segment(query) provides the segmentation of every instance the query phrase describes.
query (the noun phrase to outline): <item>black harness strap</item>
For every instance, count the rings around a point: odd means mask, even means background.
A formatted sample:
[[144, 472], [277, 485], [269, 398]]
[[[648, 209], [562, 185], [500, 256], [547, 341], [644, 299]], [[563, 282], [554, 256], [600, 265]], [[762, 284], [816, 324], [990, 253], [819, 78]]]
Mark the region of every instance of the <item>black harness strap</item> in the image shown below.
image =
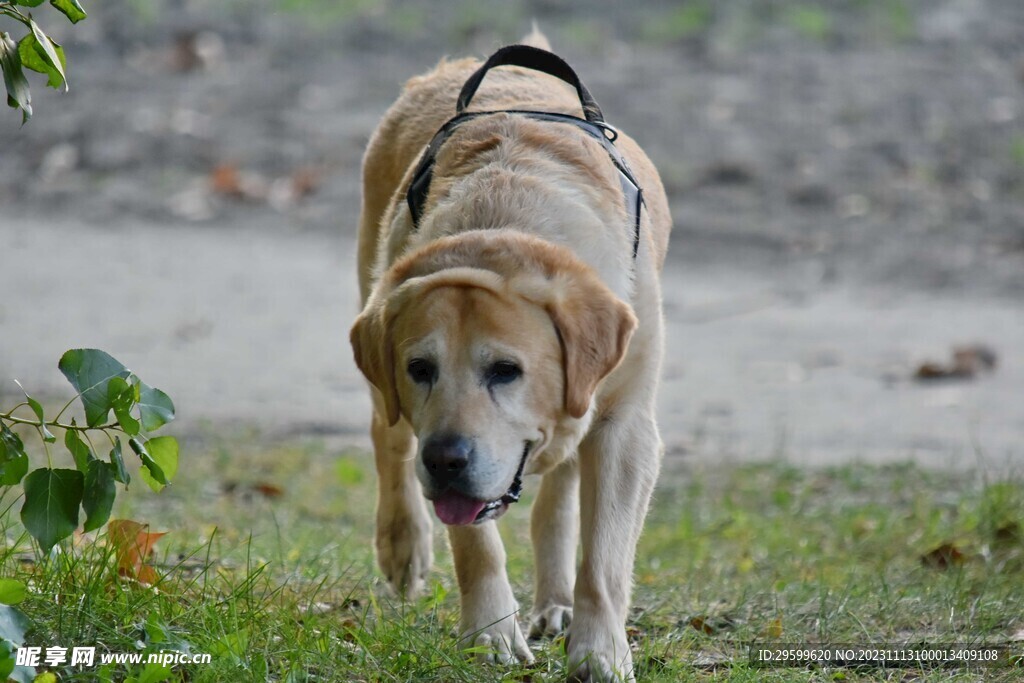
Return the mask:
[[[569, 65], [559, 57], [545, 50], [523, 45], [510, 45], [498, 50], [466, 81], [458, 98], [455, 117], [446, 122], [433, 137], [416, 168], [406, 198], [412, 219], [413, 229], [417, 229], [429, 191], [433, 169], [438, 151], [459, 125], [476, 118], [500, 113], [518, 115], [536, 120], [572, 124], [602, 144], [618, 171], [628, 215], [634, 229], [633, 240], [633, 258], [638, 254], [641, 208], [644, 203], [642, 191], [626, 161], [614, 144], [619, 133], [605, 122], [600, 107]], [[469, 112], [465, 111], [487, 72], [494, 67], [504, 65], [521, 66], [550, 74], [567, 82], [575, 88], [579, 97], [585, 118], [558, 113], [512, 110]]]
[[520, 66], [552, 75], [571, 85], [576, 89], [586, 120], [600, 124], [604, 123], [603, 113], [591, 94], [568, 63], [556, 55], [543, 49], [525, 45], [509, 45], [498, 50], [465, 82], [457, 101], [456, 111], [459, 115], [465, 111], [488, 71], [496, 66]]

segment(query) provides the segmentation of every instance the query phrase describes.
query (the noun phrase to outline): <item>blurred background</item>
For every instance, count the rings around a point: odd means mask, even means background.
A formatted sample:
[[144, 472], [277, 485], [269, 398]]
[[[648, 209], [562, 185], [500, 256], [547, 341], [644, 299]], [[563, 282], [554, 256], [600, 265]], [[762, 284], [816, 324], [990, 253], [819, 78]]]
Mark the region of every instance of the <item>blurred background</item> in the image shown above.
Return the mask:
[[0, 394], [15, 395], [17, 378], [34, 394], [68, 395], [55, 363], [65, 348], [102, 347], [176, 400], [183, 432], [198, 434], [224, 423], [271, 437], [318, 434], [366, 444], [368, 394], [352, 361], [346, 333], [358, 309], [354, 252], [361, 154], [378, 119], [406, 81], [446, 56], [484, 55], [527, 34], [533, 19], [582, 77], [612, 122], [636, 138], [660, 168], [676, 223], [664, 279], [669, 340], [659, 409], [670, 465], [694, 458], [724, 460], [780, 458], [796, 463], [909, 460], [945, 467], [1024, 462], [1024, 4], [1017, 0], [884, 0], [676, 2], [458, 0], [444, 3], [367, 0], [107, 0], [86, 3], [89, 18], [75, 26], [41, 5], [36, 20], [66, 48], [71, 91], [57, 94], [31, 73], [35, 115], [25, 127], [12, 109], [0, 116]]

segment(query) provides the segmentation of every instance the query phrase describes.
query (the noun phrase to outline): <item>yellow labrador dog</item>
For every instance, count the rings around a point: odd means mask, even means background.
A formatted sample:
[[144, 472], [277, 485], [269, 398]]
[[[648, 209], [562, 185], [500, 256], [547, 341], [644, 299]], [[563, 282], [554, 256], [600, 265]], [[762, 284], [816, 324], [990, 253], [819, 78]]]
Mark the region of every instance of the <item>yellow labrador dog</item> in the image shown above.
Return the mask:
[[[448, 531], [461, 597], [461, 642], [490, 651], [489, 659], [505, 662], [533, 660], [517, 618], [519, 607], [506, 575], [506, 558], [495, 520], [519, 495], [522, 474], [542, 475], [530, 521], [537, 576], [528, 633], [536, 637], [568, 630], [569, 675], [578, 680], [633, 680], [632, 665], [625, 629], [635, 551], [663, 451], [655, 420], [655, 397], [664, 340], [659, 279], [672, 221], [657, 170], [634, 141], [605, 123], [597, 104], [566, 63], [549, 52], [546, 39], [535, 31], [524, 46], [505, 47], [483, 65], [474, 60], [442, 61], [433, 71], [409, 81], [372, 136], [363, 164], [363, 199], [359, 232], [359, 276], [364, 307], [350, 334], [356, 363], [373, 387], [372, 435], [379, 478], [376, 541], [379, 564], [391, 585], [405, 596], [420, 590], [432, 561], [430, 504]], [[577, 574], [576, 555], [581, 539], [583, 553]]]

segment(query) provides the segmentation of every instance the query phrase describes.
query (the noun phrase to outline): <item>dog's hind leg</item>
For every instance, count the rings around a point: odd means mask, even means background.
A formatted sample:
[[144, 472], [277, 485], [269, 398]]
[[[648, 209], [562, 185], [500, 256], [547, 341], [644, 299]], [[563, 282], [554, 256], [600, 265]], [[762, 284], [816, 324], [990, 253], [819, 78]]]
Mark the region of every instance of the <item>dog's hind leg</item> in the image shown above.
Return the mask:
[[431, 521], [414, 468], [416, 455], [414, 435], [410, 426], [403, 419], [390, 428], [381, 410], [375, 405], [371, 430], [378, 476], [378, 498], [376, 520], [376, 547], [378, 564], [398, 596], [413, 597], [421, 591], [433, 559]]
[[496, 660], [501, 663], [532, 662], [533, 657], [518, 625], [517, 616], [519, 607], [507, 578], [505, 552], [495, 522], [489, 521], [477, 525], [449, 526], [448, 530], [460, 592], [461, 610], [461, 642], [464, 647], [480, 647], [478, 657], [485, 660]]
[[530, 637], [553, 636], [565, 631], [571, 622], [579, 526], [579, 468], [577, 459], [573, 457], [544, 475], [531, 515], [531, 534], [534, 554], [535, 572], [534, 600], [530, 626]]

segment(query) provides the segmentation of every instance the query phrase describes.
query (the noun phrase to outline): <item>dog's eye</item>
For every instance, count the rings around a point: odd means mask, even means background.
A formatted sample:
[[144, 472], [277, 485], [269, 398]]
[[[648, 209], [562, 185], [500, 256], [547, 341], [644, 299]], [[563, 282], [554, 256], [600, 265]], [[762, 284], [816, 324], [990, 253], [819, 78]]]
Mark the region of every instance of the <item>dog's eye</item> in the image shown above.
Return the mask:
[[498, 361], [490, 366], [487, 371], [486, 376], [488, 384], [492, 385], [509, 383], [519, 378], [522, 374], [521, 368], [514, 363], [507, 361]]
[[431, 384], [437, 379], [437, 367], [431, 362], [422, 358], [417, 358], [410, 361], [407, 367], [407, 371], [411, 379], [415, 382], [421, 384]]

